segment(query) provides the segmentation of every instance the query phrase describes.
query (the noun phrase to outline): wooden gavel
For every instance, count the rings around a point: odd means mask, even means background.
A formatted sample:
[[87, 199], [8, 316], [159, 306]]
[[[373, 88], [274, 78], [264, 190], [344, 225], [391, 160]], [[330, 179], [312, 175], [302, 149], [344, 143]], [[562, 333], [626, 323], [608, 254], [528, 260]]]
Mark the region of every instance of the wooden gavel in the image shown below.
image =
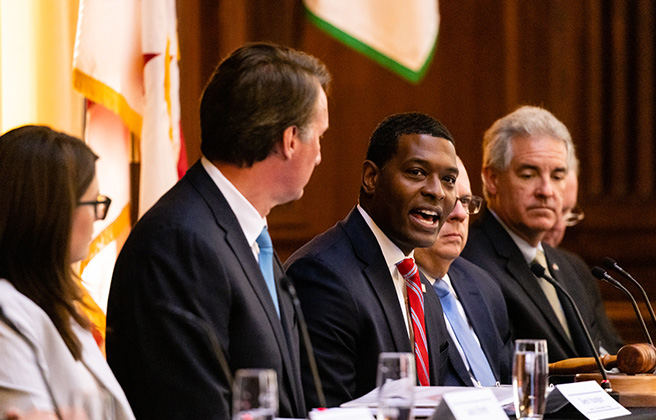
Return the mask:
[[[646, 343], [637, 343], [623, 346], [616, 355], [605, 355], [600, 357], [603, 367], [608, 370], [617, 367], [620, 372], [627, 374], [653, 373], [656, 368], [656, 348], [650, 344]], [[583, 358], [572, 358], [549, 364], [549, 375], [569, 375], [583, 373], [597, 372], [598, 368], [594, 357], [585, 357]]]

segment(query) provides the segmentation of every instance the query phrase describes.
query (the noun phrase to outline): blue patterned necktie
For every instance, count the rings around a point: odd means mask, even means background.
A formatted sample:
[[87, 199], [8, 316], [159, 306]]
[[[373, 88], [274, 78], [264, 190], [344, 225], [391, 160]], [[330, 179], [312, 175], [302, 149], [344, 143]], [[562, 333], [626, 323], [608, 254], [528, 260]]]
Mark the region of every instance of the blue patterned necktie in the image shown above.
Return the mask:
[[280, 315], [279, 305], [273, 269], [273, 248], [271, 239], [268, 233], [266, 225], [256, 240], [259, 248], [259, 265], [275, 307], [279, 317]]
[[458, 311], [456, 299], [450, 291], [447, 283], [443, 280], [438, 279], [433, 286], [439, 297], [445, 314], [466, 357], [475, 379], [483, 386], [494, 386], [496, 381], [487, 359], [480, 346], [476, 341], [472, 332], [468, 324]]

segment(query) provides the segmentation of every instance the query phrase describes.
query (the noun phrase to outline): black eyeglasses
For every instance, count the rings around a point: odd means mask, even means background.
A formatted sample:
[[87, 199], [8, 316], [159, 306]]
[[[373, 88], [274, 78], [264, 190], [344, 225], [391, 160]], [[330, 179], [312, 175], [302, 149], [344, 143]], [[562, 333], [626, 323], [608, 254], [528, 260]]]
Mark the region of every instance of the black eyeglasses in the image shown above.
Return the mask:
[[87, 205], [93, 205], [95, 213], [96, 220], [104, 220], [106, 216], [112, 200], [108, 197], [103, 195], [99, 195], [96, 200], [92, 201], [78, 202], [78, 206]]
[[471, 196], [467, 195], [467, 196], [458, 197], [457, 200], [461, 202], [463, 206], [466, 210], [468, 214], [472, 215], [473, 214], [477, 214], [480, 210], [482, 206], [483, 200], [481, 197], [475, 196]]
[[562, 215], [565, 225], [569, 227], [574, 226], [584, 219], [585, 215], [582, 209], [578, 205], [573, 208], [567, 212]]

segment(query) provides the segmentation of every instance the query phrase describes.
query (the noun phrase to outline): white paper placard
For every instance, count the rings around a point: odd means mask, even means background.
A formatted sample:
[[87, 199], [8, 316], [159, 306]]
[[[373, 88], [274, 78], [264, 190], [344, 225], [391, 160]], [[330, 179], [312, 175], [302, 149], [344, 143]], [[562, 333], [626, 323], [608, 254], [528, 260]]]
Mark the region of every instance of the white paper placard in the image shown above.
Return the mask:
[[556, 385], [557, 390], [578, 410], [587, 418], [591, 420], [598, 420], [622, 416], [632, 414], [627, 409], [622, 406], [616, 401], [595, 381], [587, 381]]
[[310, 420], [374, 420], [374, 417], [369, 409], [365, 407], [359, 407], [355, 408], [333, 408], [321, 410], [314, 410], [309, 413]]
[[437, 419], [476, 420], [508, 420], [508, 418], [491, 389], [470, 389], [466, 391], [450, 392], [443, 395], [443, 401], [437, 408], [432, 418]]

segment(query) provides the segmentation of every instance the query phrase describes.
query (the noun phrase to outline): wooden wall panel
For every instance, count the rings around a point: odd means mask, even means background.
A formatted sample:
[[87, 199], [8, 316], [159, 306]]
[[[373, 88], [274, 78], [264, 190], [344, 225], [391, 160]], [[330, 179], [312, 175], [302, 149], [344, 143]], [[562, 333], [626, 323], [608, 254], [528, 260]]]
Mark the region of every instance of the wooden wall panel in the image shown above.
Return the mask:
[[[304, 18], [301, 0], [268, 1], [264, 0], [187, 0], [178, 2], [181, 49], [181, 96], [183, 111], [183, 128], [191, 162], [199, 157], [197, 109], [201, 89], [219, 59], [243, 42], [264, 40], [287, 44], [323, 59], [335, 78], [329, 99], [330, 127], [322, 144], [323, 161], [314, 174], [301, 200], [275, 209], [269, 217], [273, 239], [282, 259], [307, 241], [345, 216], [357, 201], [361, 167], [370, 134], [381, 119], [395, 112], [416, 111], [429, 113], [444, 122], [456, 138], [456, 148], [468, 168], [474, 192], [480, 194], [481, 136], [494, 120], [523, 104], [543, 105], [569, 126], [581, 161], [580, 192], [579, 201], [586, 213], [585, 221], [568, 231], [563, 246], [577, 252], [591, 265], [599, 265], [604, 256], [612, 256], [645, 283], [651, 295], [656, 295], [656, 282], [651, 280], [656, 270], [656, 181], [655, 131], [656, 103], [654, 84], [656, 34], [654, 2], [637, 0], [489, 0], [439, 0], [441, 20], [436, 56], [424, 80], [417, 84], [409, 83], [318, 30]], [[602, 290], [615, 319], [628, 340], [641, 339], [622, 295], [602, 284]]]
[[[586, 4], [587, 19], [588, 23], [584, 35], [584, 53], [581, 64], [587, 71], [578, 70], [585, 75], [582, 85], [583, 92], [581, 96], [585, 99], [584, 109], [588, 109], [581, 122], [581, 134], [585, 133], [587, 136], [577, 138], [579, 158], [586, 157], [587, 163], [584, 168], [585, 175], [581, 177], [581, 181], [585, 180], [584, 185], [579, 186], [581, 198], [587, 195], [597, 195], [601, 193], [603, 188], [603, 165], [602, 142], [603, 132], [602, 119], [604, 107], [602, 86], [604, 82], [604, 63], [603, 56], [600, 52], [602, 48], [602, 38], [599, 31], [603, 24], [602, 12], [597, 0], [589, 0]], [[585, 153], [582, 148], [583, 143], [587, 145], [588, 150], [596, 151], [592, 153]]]
[[636, 25], [638, 29], [636, 35], [635, 48], [638, 53], [636, 58], [637, 71], [639, 75], [637, 79], [637, 105], [635, 110], [637, 117], [636, 139], [645, 139], [637, 142], [638, 152], [636, 170], [642, 180], [638, 185], [637, 194], [643, 199], [653, 198], [656, 184], [654, 178], [656, 174], [654, 157], [655, 153], [654, 140], [655, 131], [654, 118], [656, 114], [656, 94], [655, 89], [656, 55], [654, 41], [654, 28], [656, 24], [656, 14], [654, 10], [654, 2], [638, 2], [636, 17]]

